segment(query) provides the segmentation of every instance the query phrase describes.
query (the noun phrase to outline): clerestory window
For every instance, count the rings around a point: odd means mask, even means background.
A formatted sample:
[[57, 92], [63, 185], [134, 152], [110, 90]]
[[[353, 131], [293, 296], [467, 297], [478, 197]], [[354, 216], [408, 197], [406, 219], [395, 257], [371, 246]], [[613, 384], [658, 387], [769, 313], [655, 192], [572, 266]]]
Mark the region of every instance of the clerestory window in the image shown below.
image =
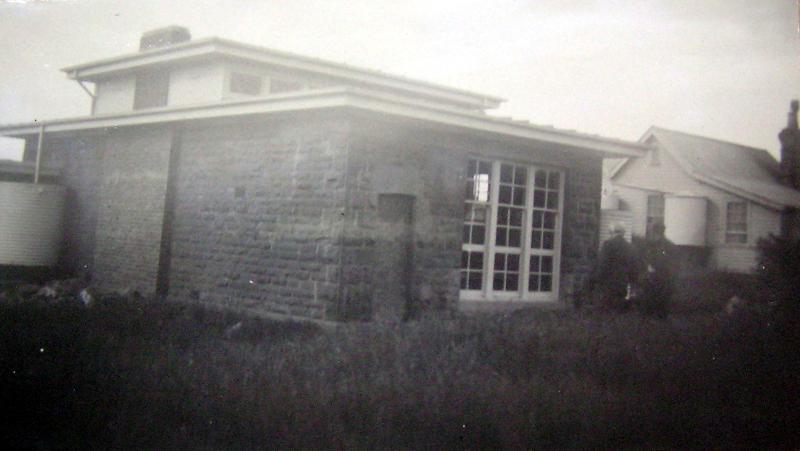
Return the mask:
[[170, 77], [169, 72], [163, 71], [153, 71], [151, 72], [143, 72], [136, 75], [134, 98], [134, 110], [166, 106], [168, 102]]
[[535, 166], [474, 159], [468, 162], [462, 243], [461, 278], [461, 295], [463, 299], [484, 300], [556, 300], [558, 287], [563, 181], [562, 171]]

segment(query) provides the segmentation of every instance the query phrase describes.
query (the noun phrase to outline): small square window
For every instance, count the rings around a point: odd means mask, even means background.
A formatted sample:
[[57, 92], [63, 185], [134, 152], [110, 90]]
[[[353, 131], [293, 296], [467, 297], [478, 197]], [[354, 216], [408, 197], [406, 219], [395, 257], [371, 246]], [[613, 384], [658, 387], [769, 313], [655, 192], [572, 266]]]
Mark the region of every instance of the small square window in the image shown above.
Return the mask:
[[169, 84], [169, 73], [165, 71], [157, 71], [153, 72], [145, 72], [137, 74], [135, 83], [134, 100], [134, 109], [136, 110], [164, 106], [168, 104]]
[[231, 73], [230, 86], [230, 92], [234, 93], [250, 95], [260, 95], [262, 88], [262, 79], [260, 76], [235, 72]]

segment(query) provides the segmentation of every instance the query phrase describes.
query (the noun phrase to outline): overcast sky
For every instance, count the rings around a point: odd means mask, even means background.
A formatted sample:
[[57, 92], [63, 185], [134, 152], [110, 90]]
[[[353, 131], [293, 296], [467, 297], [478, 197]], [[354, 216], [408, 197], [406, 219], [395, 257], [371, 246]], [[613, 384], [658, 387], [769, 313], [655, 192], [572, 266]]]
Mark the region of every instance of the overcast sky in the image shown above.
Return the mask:
[[[506, 98], [507, 102], [492, 114], [530, 120], [535, 123], [636, 141], [652, 124], [767, 149], [776, 155], [779, 147], [776, 136], [785, 123], [790, 99], [800, 97], [800, 51], [797, 0], [409, 0], [285, 0], [82, 0], [48, 1], [0, 0], [0, 123], [86, 115], [91, 105], [88, 96], [58, 69], [66, 66], [137, 51], [140, 32], [172, 24], [188, 26], [194, 38], [216, 36], [388, 72]], [[16, 151], [0, 146], [0, 158], [16, 156]]]

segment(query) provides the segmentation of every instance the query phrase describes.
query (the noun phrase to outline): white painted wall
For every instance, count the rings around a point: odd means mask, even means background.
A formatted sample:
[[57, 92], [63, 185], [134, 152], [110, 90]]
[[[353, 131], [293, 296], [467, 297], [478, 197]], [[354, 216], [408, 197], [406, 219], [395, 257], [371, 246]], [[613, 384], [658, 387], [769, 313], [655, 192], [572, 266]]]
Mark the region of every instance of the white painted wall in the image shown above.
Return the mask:
[[727, 202], [738, 202], [746, 200], [715, 187], [701, 183], [687, 175], [671, 156], [662, 151], [659, 156], [660, 165], [651, 166], [649, 156], [630, 161], [625, 167], [618, 172], [611, 183], [611, 189], [616, 192], [624, 207], [632, 213], [632, 233], [643, 236], [646, 228], [647, 195], [662, 192], [669, 194], [683, 194], [708, 198], [706, 230], [707, 244], [711, 249], [711, 264], [717, 268], [743, 272], [751, 271], [756, 263], [757, 250], [756, 246], [759, 239], [780, 232], [780, 212], [752, 202], [748, 202], [748, 242], [741, 244], [725, 244], [726, 208]]
[[209, 62], [187, 66], [177, 67], [170, 71], [170, 86], [168, 100], [168, 106], [202, 103], [207, 103], [221, 100], [223, 93], [223, 64]]
[[96, 96], [94, 110], [94, 115], [125, 112], [132, 111], [134, 98], [135, 84], [135, 76], [131, 74], [105, 80], [97, 83], [96, 88]]

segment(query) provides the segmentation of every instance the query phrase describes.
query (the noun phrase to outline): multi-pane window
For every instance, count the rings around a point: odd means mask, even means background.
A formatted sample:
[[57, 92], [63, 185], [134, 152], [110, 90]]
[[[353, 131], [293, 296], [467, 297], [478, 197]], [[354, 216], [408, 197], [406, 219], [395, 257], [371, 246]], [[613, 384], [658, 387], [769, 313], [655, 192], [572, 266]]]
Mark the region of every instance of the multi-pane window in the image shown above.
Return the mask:
[[477, 160], [470, 160], [467, 170], [466, 196], [463, 235], [461, 275], [461, 288], [468, 297], [475, 299], [550, 299], [556, 295], [557, 268], [560, 226], [560, 214], [563, 183], [561, 172], [525, 165]]
[[471, 160], [468, 167], [464, 221], [462, 236], [463, 245], [461, 271], [461, 290], [482, 290], [484, 286], [484, 264], [488, 232], [489, 218], [491, 207], [489, 200], [492, 166], [491, 162]]
[[665, 201], [663, 194], [658, 194], [656, 195], [648, 195], [647, 200], [646, 228], [645, 235], [647, 239], [651, 239], [655, 238], [654, 226], [657, 224], [664, 224]]
[[561, 176], [560, 172], [540, 169], [535, 172], [530, 246], [531, 250], [531, 256], [529, 262], [528, 292], [549, 292], [553, 290], [554, 261], [557, 235], [559, 231], [558, 217], [560, 208]]
[[725, 243], [739, 243], [743, 244], [747, 243], [747, 202], [728, 202], [726, 208], [726, 222]]

